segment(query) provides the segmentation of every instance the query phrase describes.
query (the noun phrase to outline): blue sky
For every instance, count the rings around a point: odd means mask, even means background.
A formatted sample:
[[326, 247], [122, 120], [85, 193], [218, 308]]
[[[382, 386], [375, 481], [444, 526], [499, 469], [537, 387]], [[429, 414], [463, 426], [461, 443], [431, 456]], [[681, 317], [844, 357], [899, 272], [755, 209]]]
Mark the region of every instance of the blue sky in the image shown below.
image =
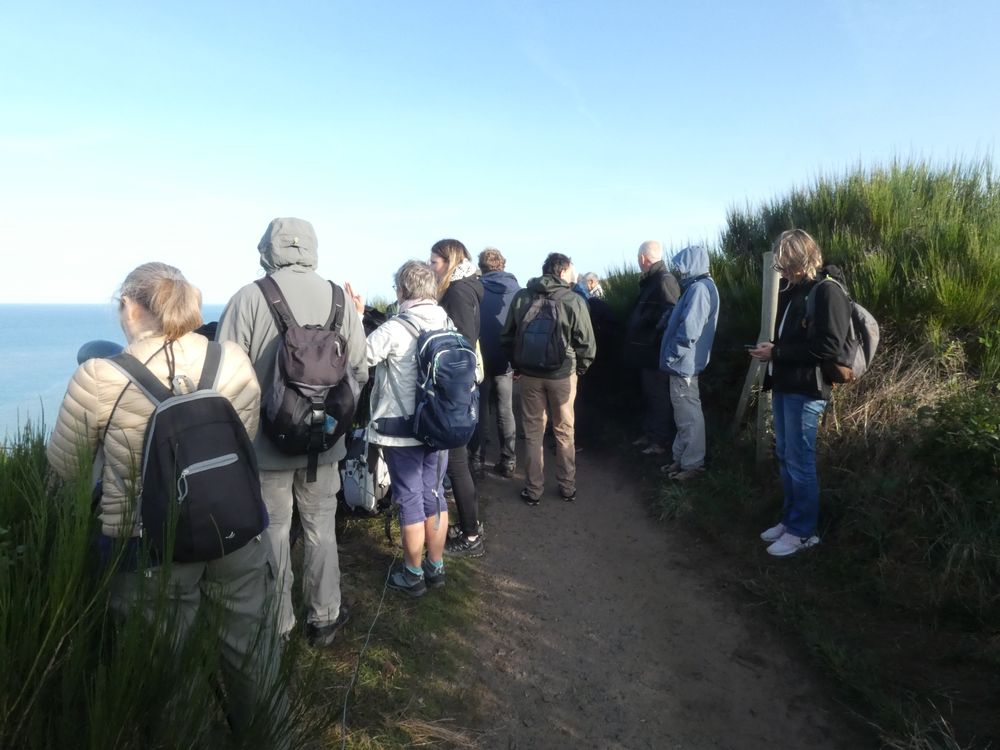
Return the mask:
[[424, 258], [435, 240], [457, 236], [474, 254], [488, 244], [501, 248], [521, 282], [538, 273], [545, 254], [556, 250], [572, 255], [580, 272], [631, 263], [641, 241], [656, 238], [678, 249], [692, 240], [716, 241], [730, 206], [762, 201], [822, 174], [910, 155], [943, 162], [994, 155], [1000, 118], [1000, 62], [994, 52], [1000, 10], [989, 2], [762, 2], [677, 4], [664, 2], [427, 2], [35, 3], [6, 7], [0, 33], [0, 203], [6, 264], [0, 302], [103, 302], [133, 266], [152, 259], [178, 265], [211, 302], [221, 302], [258, 275], [257, 242], [271, 217], [293, 215], [312, 220], [319, 236], [320, 271], [337, 282], [349, 280], [368, 293], [389, 296], [392, 270], [409, 257]]

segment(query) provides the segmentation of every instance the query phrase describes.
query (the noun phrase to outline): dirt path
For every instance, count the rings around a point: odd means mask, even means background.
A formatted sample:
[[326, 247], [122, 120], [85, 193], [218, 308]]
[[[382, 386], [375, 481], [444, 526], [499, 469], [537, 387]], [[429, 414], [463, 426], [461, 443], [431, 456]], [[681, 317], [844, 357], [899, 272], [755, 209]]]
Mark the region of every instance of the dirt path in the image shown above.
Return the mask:
[[734, 748], [860, 748], [873, 746], [792, 649], [711, 571], [717, 564], [710, 552], [682, 531], [657, 525], [646, 515], [638, 489], [596, 452], [581, 452], [578, 469], [578, 500], [571, 505], [558, 499], [551, 474], [540, 506], [531, 509], [518, 499], [522, 476], [507, 481], [491, 475], [480, 484], [489, 553], [478, 561], [485, 595], [483, 615], [472, 636], [480, 664], [469, 666], [469, 685], [478, 685], [482, 706], [482, 748], [644, 748], [667, 749]]

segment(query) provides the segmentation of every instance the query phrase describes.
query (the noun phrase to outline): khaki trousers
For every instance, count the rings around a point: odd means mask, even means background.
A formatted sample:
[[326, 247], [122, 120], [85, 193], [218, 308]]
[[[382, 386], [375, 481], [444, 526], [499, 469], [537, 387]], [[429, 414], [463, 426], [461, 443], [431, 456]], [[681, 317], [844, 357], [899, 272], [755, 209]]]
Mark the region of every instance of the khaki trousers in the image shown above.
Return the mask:
[[333, 623], [338, 617], [341, 603], [340, 572], [336, 533], [337, 492], [340, 488], [340, 476], [337, 464], [317, 466], [316, 482], [306, 482], [306, 468], [277, 471], [260, 471], [262, 495], [269, 515], [269, 525], [265, 532], [271, 544], [277, 567], [279, 615], [279, 632], [283, 635], [293, 630], [296, 621], [292, 601], [293, 574], [291, 564], [290, 533], [294, 503], [298, 509], [303, 531], [304, 555], [302, 592], [307, 611], [306, 621], [320, 627]]
[[544, 491], [544, 451], [543, 440], [547, 419], [551, 418], [556, 444], [556, 477], [562, 496], [569, 496], [575, 493], [575, 469], [574, 408], [577, 386], [577, 377], [575, 373], [560, 379], [549, 379], [526, 376], [520, 376], [522, 418], [526, 444], [525, 468], [526, 472], [526, 488], [532, 498], [539, 498]]

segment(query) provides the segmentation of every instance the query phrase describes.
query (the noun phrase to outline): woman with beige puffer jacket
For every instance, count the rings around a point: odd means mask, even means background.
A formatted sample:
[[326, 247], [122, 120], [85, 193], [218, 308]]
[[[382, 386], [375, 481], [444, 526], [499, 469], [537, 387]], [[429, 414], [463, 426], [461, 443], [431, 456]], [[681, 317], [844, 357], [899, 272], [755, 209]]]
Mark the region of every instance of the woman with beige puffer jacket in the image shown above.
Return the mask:
[[[152, 620], [157, 617], [157, 597], [164, 594], [178, 616], [166, 620], [185, 630], [193, 624], [202, 596], [224, 611], [219, 637], [231, 719], [237, 732], [248, 726], [255, 711], [282, 712], [284, 693], [273, 689], [280, 653], [270, 609], [274, 590], [273, 564], [267, 543], [259, 536], [242, 547], [218, 559], [205, 562], [177, 562], [137, 569], [137, 556], [128, 554], [111, 581], [111, 607], [122, 616], [139, 614]], [[125, 539], [128, 553], [138, 548], [139, 524], [134, 508], [145, 431], [155, 408], [153, 402], [115, 366], [104, 359], [90, 359], [78, 367], [69, 384], [47, 450], [50, 467], [66, 481], [76, 477], [80, 460], [90, 464], [103, 438], [104, 458], [100, 504], [102, 550], [110, 549], [109, 538]], [[201, 325], [201, 293], [174, 267], [161, 263], [147, 263], [130, 272], [119, 292], [119, 318], [128, 342], [126, 351], [144, 364], [166, 387], [178, 394], [195, 391], [207, 355], [208, 339], [192, 331]], [[224, 343], [215, 389], [230, 401], [251, 438], [257, 432], [260, 391], [252, 365], [239, 345]], [[157, 579], [165, 586], [149, 585], [150, 578]], [[179, 632], [178, 644], [187, 632]]]

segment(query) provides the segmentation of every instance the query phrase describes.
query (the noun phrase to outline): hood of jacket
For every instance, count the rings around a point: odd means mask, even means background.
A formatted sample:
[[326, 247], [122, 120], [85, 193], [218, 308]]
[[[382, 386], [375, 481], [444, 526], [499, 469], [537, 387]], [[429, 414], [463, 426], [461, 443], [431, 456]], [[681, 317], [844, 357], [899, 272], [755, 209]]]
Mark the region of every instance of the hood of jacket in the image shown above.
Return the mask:
[[296, 218], [276, 218], [270, 222], [258, 245], [260, 256], [260, 264], [268, 274], [286, 266], [300, 266], [304, 269], [316, 270], [318, 257], [317, 251], [318, 243], [313, 227], [310, 222]]
[[492, 271], [482, 275], [480, 279], [487, 293], [502, 295], [515, 292], [520, 288], [520, 286], [515, 276], [509, 272], [501, 271]]
[[816, 277], [820, 279], [825, 277], [833, 279], [837, 281], [847, 288], [846, 279], [842, 269], [838, 266], [830, 264], [822, 267]]
[[692, 245], [682, 250], [674, 256], [670, 264], [679, 273], [681, 286], [685, 288], [697, 278], [708, 274], [710, 269], [709, 256], [707, 249], [701, 245]]
[[525, 287], [531, 292], [548, 296], [558, 289], [571, 289], [571, 286], [554, 275], [550, 274], [546, 274], [539, 277], [530, 279]]

